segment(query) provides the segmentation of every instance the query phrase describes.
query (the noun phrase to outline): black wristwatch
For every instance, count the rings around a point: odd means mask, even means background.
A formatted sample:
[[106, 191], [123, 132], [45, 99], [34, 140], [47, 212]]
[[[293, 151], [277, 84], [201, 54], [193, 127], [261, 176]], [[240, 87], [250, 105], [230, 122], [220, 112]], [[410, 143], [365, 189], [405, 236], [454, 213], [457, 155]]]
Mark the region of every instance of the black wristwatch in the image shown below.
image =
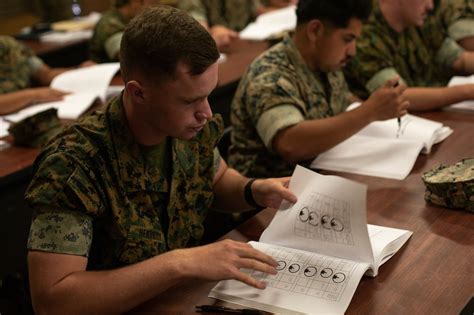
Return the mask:
[[244, 198], [247, 203], [253, 207], [258, 210], [261, 210], [265, 208], [265, 207], [258, 205], [253, 196], [251, 187], [253, 183], [256, 179], [254, 178], [248, 181], [244, 188]]

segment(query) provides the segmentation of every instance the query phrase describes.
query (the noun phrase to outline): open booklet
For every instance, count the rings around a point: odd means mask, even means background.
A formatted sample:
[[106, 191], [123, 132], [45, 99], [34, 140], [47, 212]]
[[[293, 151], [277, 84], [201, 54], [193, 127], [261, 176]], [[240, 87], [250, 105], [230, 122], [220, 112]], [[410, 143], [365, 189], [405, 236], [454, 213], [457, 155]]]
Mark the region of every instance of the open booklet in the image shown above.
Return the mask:
[[252, 40], [264, 40], [269, 38], [273, 35], [285, 31], [293, 30], [296, 26], [296, 12], [295, 14], [296, 7], [292, 5], [287, 7], [262, 14], [253, 22], [249, 24], [240, 32], [239, 37], [243, 39]]
[[80, 68], [64, 72], [54, 78], [49, 87], [71, 93], [64, 97], [61, 101], [43, 103], [28, 107], [14, 114], [3, 116], [4, 120], [11, 122], [17, 122], [25, 118], [50, 108], [54, 108], [58, 109], [58, 117], [64, 119], [76, 119], [82, 114], [94, 103], [95, 99], [100, 98], [104, 103], [106, 97], [107, 89], [110, 84], [112, 78], [116, 74], [120, 67], [119, 63], [106, 63]]
[[[445, 108], [447, 110], [453, 110], [470, 111], [474, 111], [474, 100], [469, 100], [454, 104]], [[452, 77], [448, 84], [448, 86], [452, 86], [468, 84], [474, 84], [474, 75], [470, 75], [472, 76], [456, 76]]]
[[270, 255], [278, 262], [277, 275], [270, 275], [255, 271], [245, 270], [252, 276], [266, 282], [268, 286], [262, 291], [235, 280], [220, 281], [210, 292], [209, 296], [230, 302], [275, 313], [340, 314], [345, 312], [363, 275], [376, 276], [380, 266], [399, 250], [412, 234], [410, 231], [366, 224], [366, 186], [340, 177], [320, 175], [297, 165], [290, 183], [290, 189], [298, 198], [298, 202], [293, 205], [283, 202], [271, 223], [261, 236], [259, 242], [249, 242], [252, 246]]
[[310, 168], [337, 171], [402, 180], [408, 176], [420, 152], [430, 154], [433, 145], [444, 140], [452, 133], [452, 129], [440, 123], [408, 114], [401, 118], [400, 127], [396, 119], [373, 122], [349, 138], [327, 151], [319, 155], [311, 164]]

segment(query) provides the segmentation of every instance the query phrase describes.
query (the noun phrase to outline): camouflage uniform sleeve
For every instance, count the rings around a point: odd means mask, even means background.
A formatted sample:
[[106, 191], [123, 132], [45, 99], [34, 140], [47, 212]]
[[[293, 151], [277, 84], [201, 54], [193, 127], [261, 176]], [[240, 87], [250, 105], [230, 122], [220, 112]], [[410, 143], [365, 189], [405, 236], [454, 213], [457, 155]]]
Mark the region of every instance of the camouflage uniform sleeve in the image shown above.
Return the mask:
[[106, 40], [104, 44], [104, 48], [109, 58], [113, 60], [116, 60], [120, 50], [120, 46], [123, 35], [123, 32], [119, 32], [115, 34], [114, 34], [107, 39]]
[[207, 17], [206, 10], [201, 0], [180, 0], [178, 6], [178, 8], [186, 12], [200, 23], [208, 23], [208, 21]]
[[84, 256], [88, 255], [92, 240], [92, 225], [93, 219], [98, 213], [103, 211], [103, 204], [95, 186], [94, 176], [82, 168], [80, 159], [75, 159], [63, 153], [54, 153], [40, 160], [36, 166], [35, 174], [26, 192], [25, 199], [34, 211], [27, 247], [31, 250], [38, 250], [58, 253]]
[[436, 53], [435, 59], [437, 63], [451, 69], [453, 63], [458, 59], [465, 50], [453, 39], [448, 36], [444, 41], [442, 45]]
[[33, 56], [29, 58], [28, 62], [31, 68], [32, 72], [32, 73], [36, 73], [44, 64], [44, 63], [41, 59], [36, 56]]
[[373, 42], [367, 39], [364, 43], [361, 43], [361, 47], [358, 53], [360, 62], [359, 66], [360, 72], [366, 80], [365, 86], [370, 93], [372, 93], [384, 84], [388, 80], [398, 76], [404, 82], [394, 65], [393, 57], [383, 42], [383, 40], [378, 40]]
[[[93, 36], [90, 40], [89, 45], [89, 49], [90, 57], [93, 61], [98, 62], [106, 62], [110, 61], [117, 60], [117, 54], [112, 51], [113, 48], [116, 48], [117, 42], [116, 44], [117, 38], [116, 38], [109, 42], [107, 41], [117, 33], [121, 33], [125, 30], [125, 25], [118, 12], [110, 11], [112, 12], [106, 12], [95, 26]], [[106, 60], [102, 60], [111, 55], [113, 55], [112, 59]], [[106, 53], [108, 56], [105, 56]]]
[[448, 30], [448, 34], [453, 40], [457, 41], [464, 38], [474, 36], [474, 2], [471, 0], [444, 0], [440, 5], [438, 17]]
[[0, 36], [0, 94], [2, 94], [17, 91], [25, 88], [29, 86], [31, 77], [34, 73], [30, 60], [35, 57], [33, 51], [28, 47], [15, 40], [15, 39], [9, 36]]
[[291, 79], [282, 74], [274, 73], [270, 71], [256, 77], [247, 87], [245, 107], [247, 111], [250, 115], [254, 125], [260, 137], [268, 149], [272, 151], [272, 141], [277, 132], [304, 120], [302, 110], [306, 107], [299, 94], [298, 87], [293, 84]]
[[396, 69], [393, 55], [383, 39], [377, 38], [380, 36], [375, 32], [371, 32], [374, 31], [370, 29], [368, 30], [364, 30], [362, 36], [357, 43], [357, 53], [356, 55], [345, 70], [345, 74], [350, 78], [350, 82], [356, 81], [360, 85], [366, 88], [371, 94], [386, 82], [389, 79], [399, 76], [401, 81], [406, 84], [404, 79], [400, 75]]
[[300, 111], [294, 106], [290, 105], [281, 105], [276, 107], [271, 108], [263, 113], [257, 123], [256, 128], [257, 132], [267, 148], [272, 152], [272, 143], [275, 136], [279, 131], [294, 125], [304, 120], [304, 118]]

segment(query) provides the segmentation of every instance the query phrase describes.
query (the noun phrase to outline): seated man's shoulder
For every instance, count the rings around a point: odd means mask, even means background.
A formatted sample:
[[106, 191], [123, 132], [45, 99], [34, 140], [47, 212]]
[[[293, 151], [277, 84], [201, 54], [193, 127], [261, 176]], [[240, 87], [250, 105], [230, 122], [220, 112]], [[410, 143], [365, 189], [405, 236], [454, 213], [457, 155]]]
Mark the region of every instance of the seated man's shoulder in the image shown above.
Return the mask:
[[96, 155], [99, 151], [107, 147], [108, 136], [106, 127], [104, 123], [103, 114], [97, 113], [86, 117], [66, 127], [46, 146], [42, 152], [43, 157], [54, 154], [66, 155], [69, 157], [79, 161], [84, 161]]
[[126, 24], [123, 17], [119, 11], [115, 10], [109, 10], [103, 14], [96, 26], [95, 31], [102, 30], [106, 30], [110, 28], [114, 29], [118, 28], [123, 30], [124, 29]]
[[293, 66], [289, 56], [282, 46], [278, 47], [278, 45], [268, 50], [254, 61], [249, 68], [249, 70], [245, 76], [247, 80], [251, 80], [255, 84], [259, 82], [265, 83], [277, 81], [281, 76], [291, 76], [295, 70]]

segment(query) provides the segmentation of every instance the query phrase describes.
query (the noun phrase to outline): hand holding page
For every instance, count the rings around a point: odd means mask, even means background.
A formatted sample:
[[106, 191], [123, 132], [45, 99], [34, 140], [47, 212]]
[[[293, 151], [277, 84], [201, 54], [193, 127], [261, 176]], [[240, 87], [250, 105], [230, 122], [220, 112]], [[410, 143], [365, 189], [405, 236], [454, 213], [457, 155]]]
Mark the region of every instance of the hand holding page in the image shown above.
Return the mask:
[[311, 168], [346, 172], [364, 175], [384, 177], [402, 180], [409, 174], [420, 152], [428, 154], [434, 144], [441, 142], [452, 133], [452, 129], [437, 122], [411, 115], [405, 115], [401, 120], [399, 126], [396, 118], [383, 121], [373, 122], [351, 137], [318, 156], [311, 164]]
[[250, 275], [267, 283], [266, 289], [259, 290], [234, 280], [221, 281], [211, 291], [209, 296], [230, 302], [275, 313], [340, 314], [345, 312], [363, 275], [376, 276], [380, 266], [396, 253], [413, 233], [409, 231], [366, 224], [366, 186], [335, 176], [323, 176], [301, 167], [297, 166], [290, 183], [290, 190], [298, 197], [298, 201], [294, 206], [284, 201], [271, 223], [262, 235], [259, 242], [249, 242], [252, 246], [272, 256], [278, 263], [278, 274], [273, 275], [247, 270]]
[[64, 119], [76, 119], [88, 109], [92, 105], [96, 98], [100, 98], [104, 103], [106, 97], [107, 89], [113, 76], [116, 74], [120, 67], [119, 63], [107, 63], [71, 70], [63, 73], [54, 78], [50, 85], [52, 88], [72, 93], [65, 96], [63, 100], [54, 102], [43, 103], [26, 108], [16, 113], [3, 117], [9, 121], [15, 122], [52, 107], [58, 109], [58, 117]]

